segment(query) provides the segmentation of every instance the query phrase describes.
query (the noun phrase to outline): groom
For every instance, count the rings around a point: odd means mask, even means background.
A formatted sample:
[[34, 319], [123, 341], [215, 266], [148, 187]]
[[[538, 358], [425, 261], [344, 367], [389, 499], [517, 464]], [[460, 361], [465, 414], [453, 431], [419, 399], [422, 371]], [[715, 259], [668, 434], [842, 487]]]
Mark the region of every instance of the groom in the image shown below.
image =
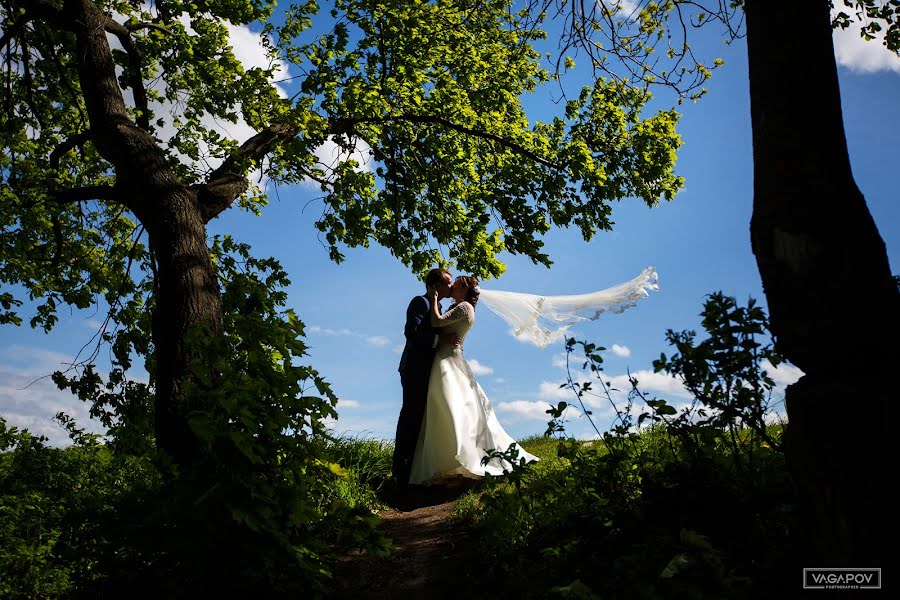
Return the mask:
[[436, 289], [439, 300], [450, 296], [452, 278], [450, 273], [441, 267], [430, 271], [425, 279], [426, 293], [411, 300], [407, 309], [404, 333], [406, 340], [399, 367], [403, 396], [396, 432], [392, 471], [396, 484], [402, 486], [408, 483], [414, 454], [425, 409], [431, 368], [439, 340], [446, 344], [459, 345], [459, 338], [454, 334], [437, 334], [431, 325], [431, 294]]

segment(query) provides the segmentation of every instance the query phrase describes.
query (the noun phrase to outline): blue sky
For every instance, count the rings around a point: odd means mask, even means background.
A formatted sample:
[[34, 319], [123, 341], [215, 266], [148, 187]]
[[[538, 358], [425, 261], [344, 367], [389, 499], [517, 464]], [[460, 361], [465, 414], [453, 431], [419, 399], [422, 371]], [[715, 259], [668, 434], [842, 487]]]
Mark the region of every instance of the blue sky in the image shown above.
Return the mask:
[[[751, 133], [745, 44], [740, 40], [725, 48], [718, 37], [701, 41], [707, 56], [721, 56], [726, 62], [708, 83], [709, 93], [701, 101], [680, 106], [682, 145], [676, 170], [687, 182], [673, 201], [651, 209], [631, 198], [614, 205], [614, 229], [585, 244], [576, 231], [554, 230], [546, 237], [546, 248], [555, 264], [548, 270], [520, 257], [506, 256], [507, 271], [500, 280], [485, 282], [484, 287], [541, 294], [582, 294], [629, 280], [650, 264], [658, 269], [660, 290], [620, 315], [609, 315], [574, 330], [576, 337], [604, 345], [606, 375], [622, 389], [627, 370], [637, 375], [644, 390], [677, 404], [688, 400], [676, 381], [652, 372], [651, 362], [662, 352], [670, 353], [664, 338], [666, 329], [700, 329], [698, 316], [705, 295], [718, 289], [742, 302], [753, 296], [765, 307], [758, 271], [750, 248], [749, 225], [752, 203]], [[340, 400], [338, 421], [332, 424], [336, 432], [392, 439], [401, 396], [397, 366], [403, 342], [403, 318], [409, 298], [424, 291], [422, 284], [382, 248], [347, 250], [344, 264], [332, 264], [312, 225], [318, 214], [317, 187], [302, 185], [270, 189], [270, 203], [260, 218], [232, 209], [211, 224], [210, 234], [229, 232], [252, 245], [257, 256], [277, 256], [290, 275], [289, 302], [307, 326], [310, 362], [326, 376]], [[896, 199], [900, 133], [900, 59], [883, 51], [877, 43], [863, 44], [852, 31], [835, 34], [845, 124], [854, 174], [886, 243], [893, 272], [900, 272], [900, 210]], [[47, 435], [56, 443], [64, 443], [65, 435], [49, 418], [62, 409], [87, 424], [87, 406], [56, 389], [46, 376], [71, 360], [90, 337], [103, 315], [100, 309], [61, 314], [60, 324], [50, 335], [8, 326], [0, 330], [0, 414], [13, 424]], [[465, 350], [502, 423], [515, 438], [544, 432], [547, 404], [566, 398], [557, 387], [564, 379], [562, 344], [542, 349], [516, 341], [498, 317], [479, 306], [476, 325], [466, 341]], [[254, 61], [254, 36], [247, 30], [235, 30], [236, 50], [246, 61]], [[532, 119], [545, 119], [556, 107], [537, 95], [526, 102]], [[588, 437], [593, 430], [575, 412], [566, 426], [572, 434]], [[608, 426], [610, 411], [605, 401], [593, 408], [600, 429]], [[776, 379], [787, 384], [799, 375], [789, 366], [778, 371]], [[802, 73], [803, 57], [785, 57], [785, 65]], [[841, 373], [838, 361], [835, 372], [850, 379], [863, 374]], [[836, 339], [836, 354], [860, 349], [842, 348]], [[672, 100], [660, 94], [663, 105]]]

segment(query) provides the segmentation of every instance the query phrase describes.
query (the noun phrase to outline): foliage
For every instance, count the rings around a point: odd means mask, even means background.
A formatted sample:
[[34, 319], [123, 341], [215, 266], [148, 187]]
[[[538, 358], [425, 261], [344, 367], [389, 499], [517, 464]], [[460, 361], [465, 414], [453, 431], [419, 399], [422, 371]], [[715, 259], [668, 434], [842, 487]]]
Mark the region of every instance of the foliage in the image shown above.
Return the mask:
[[[484, 583], [523, 597], [719, 598], [758, 597], [784, 589], [795, 573], [795, 497], [781, 451], [782, 426], [768, 424], [764, 435], [741, 422], [742, 415], [759, 415], [766, 400], [765, 394], [752, 395], [759, 406], [742, 405], [745, 412], [721, 409], [748, 399], [724, 382], [748, 384], [751, 372], [761, 378], [758, 389], [765, 389], [765, 374], [759, 364], [764, 357], [777, 362], [776, 356], [747, 341], [767, 333], [764, 316], [751, 300], [746, 308], [719, 294], [711, 294], [704, 308], [703, 323], [711, 340], [694, 345], [694, 335], [668, 336], [681, 353], [660, 362], [659, 368], [684, 378], [687, 390], [706, 390], [691, 406], [678, 410], [662, 399], [646, 397], [634, 378], [626, 407], [618, 406], [615, 425], [599, 439], [585, 442], [563, 437], [554, 440], [556, 461], [529, 466], [518, 482], [496, 482], [459, 504], [457, 522], [476, 524], [485, 554], [494, 557]], [[569, 385], [583, 407], [597, 406], [599, 401], [614, 402], [614, 392], [603, 379], [601, 347], [568, 339], [566, 348], [570, 356], [578, 344], [586, 352], [583, 367], [593, 375], [594, 382], [575, 382], [570, 374]], [[562, 433], [561, 407], [550, 407], [551, 430]], [[672, 367], [705, 356], [706, 368], [688, 369]], [[756, 362], [755, 372], [747, 362]]]
[[889, 50], [896, 53], [900, 53], [900, 0], [842, 0], [838, 2], [831, 2], [836, 9], [832, 14], [832, 27], [846, 29], [852, 22], [857, 21], [861, 23], [860, 36], [867, 41], [875, 39], [878, 34], [883, 31], [883, 45]]
[[43, 439], [9, 426], [0, 417], [0, 574], [0, 598], [47, 598], [68, 596], [80, 589], [102, 589], [110, 579], [120, 578], [130, 580], [146, 569], [153, 556], [146, 551], [148, 530], [142, 522], [161, 488], [162, 480], [149, 458], [118, 455], [61, 417], [60, 422], [70, 430], [74, 444], [65, 449], [47, 447]]

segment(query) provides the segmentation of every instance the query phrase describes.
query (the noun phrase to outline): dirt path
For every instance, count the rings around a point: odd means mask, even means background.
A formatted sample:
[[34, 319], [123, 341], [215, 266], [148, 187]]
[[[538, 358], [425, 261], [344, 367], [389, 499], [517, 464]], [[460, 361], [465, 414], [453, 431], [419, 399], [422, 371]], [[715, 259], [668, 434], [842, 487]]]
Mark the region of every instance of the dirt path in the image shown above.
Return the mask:
[[394, 542], [396, 550], [387, 558], [372, 557], [354, 552], [344, 556], [335, 567], [334, 597], [369, 599], [458, 598], [465, 589], [478, 562], [473, 550], [472, 538], [467, 531], [446, 525], [446, 519], [462, 492], [455, 490], [415, 490], [396, 508], [389, 508], [378, 514], [382, 521], [380, 528]]

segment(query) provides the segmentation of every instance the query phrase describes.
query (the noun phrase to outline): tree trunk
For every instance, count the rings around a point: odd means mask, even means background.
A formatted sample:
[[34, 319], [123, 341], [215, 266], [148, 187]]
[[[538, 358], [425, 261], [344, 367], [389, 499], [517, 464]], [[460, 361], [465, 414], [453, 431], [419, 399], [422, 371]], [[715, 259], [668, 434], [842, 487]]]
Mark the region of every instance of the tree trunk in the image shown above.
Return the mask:
[[852, 175], [844, 132], [828, 2], [783, 2], [775, 0], [746, 0], [754, 172], [754, 198], [751, 238], [769, 308], [777, 350], [806, 374], [786, 391], [787, 424], [786, 451], [810, 525], [810, 566], [883, 567], [888, 509], [885, 490], [888, 431], [887, 405], [896, 394], [876, 376], [899, 363], [900, 294], [891, 274], [885, 246]]
[[156, 352], [156, 372], [155, 433], [158, 446], [169, 454], [180, 465], [192, 464], [198, 455], [197, 439], [187, 423], [192, 411], [205, 409], [197, 404], [198, 398], [185, 395], [183, 385], [192, 368], [203, 367], [204, 357], [186, 344], [185, 336], [191, 328], [214, 337], [223, 332], [223, 309], [214, 266], [210, 259], [205, 226], [195, 193], [182, 186], [173, 191], [160, 191], [158, 197], [160, 209], [158, 214], [142, 222], [146, 226], [157, 263], [157, 286], [152, 324], [152, 335]]
[[220, 335], [223, 328], [223, 310], [215, 273], [206, 243], [205, 217], [196, 192], [181, 184], [167, 162], [165, 154], [151, 134], [134, 122], [126, 109], [105, 29], [110, 20], [91, 0], [66, 0], [60, 21], [76, 35], [77, 66], [90, 124], [90, 140], [102, 156], [115, 167], [116, 190], [121, 202], [134, 213], [147, 230], [157, 263], [157, 294], [152, 329], [156, 358], [154, 381], [156, 387], [155, 428], [158, 446], [182, 466], [190, 465], [197, 456], [196, 439], [187, 423], [191, 413], [198, 409], [184, 393], [183, 384], [193, 365], [202, 364], [203, 356], [194, 356], [185, 343], [185, 332], [194, 327], [206, 327], [210, 335]]

